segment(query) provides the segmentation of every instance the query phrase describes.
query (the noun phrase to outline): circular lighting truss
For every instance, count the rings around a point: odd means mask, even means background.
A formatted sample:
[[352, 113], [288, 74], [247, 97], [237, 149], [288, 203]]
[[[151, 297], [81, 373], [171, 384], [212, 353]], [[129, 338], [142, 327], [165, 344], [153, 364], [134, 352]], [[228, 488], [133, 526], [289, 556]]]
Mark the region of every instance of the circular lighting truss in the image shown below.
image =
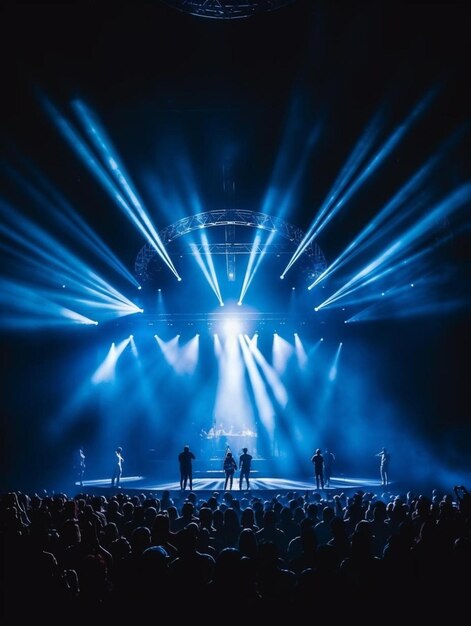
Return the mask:
[[[216, 228], [222, 231], [217, 243], [213, 241], [205, 248], [200, 244], [192, 243], [194, 247], [185, 246], [186, 254], [195, 255], [195, 249], [201, 253], [208, 252], [212, 255], [225, 255], [228, 269], [228, 280], [231, 280], [231, 263], [235, 264], [237, 255], [264, 254], [286, 255], [287, 262], [303, 240], [305, 233], [297, 227], [279, 218], [255, 211], [232, 209], [217, 209], [183, 218], [159, 231], [159, 237], [170, 255], [175, 251], [176, 240], [201, 229]], [[306, 281], [313, 282], [328, 266], [323, 252], [316, 242], [310, 242], [296, 264], [297, 269], [306, 275]], [[157, 268], [161, 268], [158, 253], [150, 243], [146, 243], [140, 250], [135, 260], [135, 275], [142, 285], [151, 280]], [[261, 242], [254, 251], [254, 242], [252, 237], [245, 241], [236, 241], [236, 227], [250, 228], [276, 234], [266, 242]], [[181, 245], [177, 254], [181, 254], [183, 250]]]
[[246, 18], [261, 13], [270, 12], [293, 3], [297, 0], [163, 0], [165, 4], [184, 12], [200, 17], [224, 20], [225, 19], [235, 19]]

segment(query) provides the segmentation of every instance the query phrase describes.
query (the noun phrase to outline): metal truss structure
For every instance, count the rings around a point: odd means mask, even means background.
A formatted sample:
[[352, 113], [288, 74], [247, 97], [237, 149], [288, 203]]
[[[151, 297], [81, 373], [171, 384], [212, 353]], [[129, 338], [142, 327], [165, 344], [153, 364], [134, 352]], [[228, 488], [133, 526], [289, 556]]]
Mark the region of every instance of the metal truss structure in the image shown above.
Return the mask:
[[[225, 242], [209, 244], [209, 252], [213, 254], [226, 254], [228, 279], [233, 281], [234, 275], [235, 255], [249, 255], [253, 250], [253, 243], [241, 243], [235, 241], [235, 226], [254, 228], [277, 234], [282, 240], [267, 244], [262, 243], [253, 251], [257, 254], [293, 254], [304, 237], [304, 232], [297, 227], [279, 218], [264, 213], [240, 209], [217, 209], [183, 218], [161, 230], [158, 234], [161, 240], [166, 247], [171, 245], [177, 239], [197, 230], [213, 227], [220, 227], [225, 229]], [[150, 265], [158, 253], [150, 243], [146, 243], [140, 250], [137, 256], [135, 264], [135, 274], [140, 282], [145, 282], [151, 278]], [[316, 242], [311, 242], [304, 252], [303, 258], [309, 265], [310, 276], [315, 279], [327, 266], [324, 254]], [[194, 250], [189, 247], [182, 252], [188, 254], [194, 254]], [[203, 252], [203, 246], [196, 244], [196, 249]]]
[[165, 3], [181, 11], [189, 13], [196, 16], [217, 19], [233, 19], [246, 18], [259, 13], [268, 12], [273, 11], [287, 5], [294, 3], [295, 0], [164, 0]]

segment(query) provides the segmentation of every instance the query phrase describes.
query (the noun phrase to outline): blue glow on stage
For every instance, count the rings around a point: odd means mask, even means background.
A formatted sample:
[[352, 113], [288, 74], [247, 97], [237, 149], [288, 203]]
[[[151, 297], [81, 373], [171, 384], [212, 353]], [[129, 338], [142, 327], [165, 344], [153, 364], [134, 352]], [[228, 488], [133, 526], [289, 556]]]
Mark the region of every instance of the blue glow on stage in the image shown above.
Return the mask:
[[[121, 446], [125, 461], [122, 489], [177, 489], [179, 455], [186, 444], [194, 455], [195, 491], [223, 490], [223, 464], [229, 450], [237, 461], [245, 448], [252, 457], [253, 491], [314, 491], [313, 456], [317, 449], [334, 453], [332, 490], [380, 490], [378, 451], [386, 446], [391, 455], [391, 478], [398, 487], [408, 480], [430, 484], [435, 477], [460, 484], [469, 475], [471, 436], [468, 371], [471, 298], [471, 130], [467, 23], [457, 2], [451, 11], [431, 2], [423, 12], [420, 3], [354, 4], [262, 0], [268, 11], [239, 20], [182, 16], [183, 1], [148, 3], [144, 11], [94, 9], [94, 15], [44, 3], [28, 17], [25, 3], [8, 3], [3, 33], [5, 67], [0, 168], [0, 332], [2, 339], [2, 434], [7, 450], [4, 484], [14, 489], [32, 485], [34, 493], [57, 480], [76, 487], [71, 458], [82, 445], [86, 459], [85, 487], [110, 488], [115, 451]], [[228, 0], [213, 11], [236, 11]]]
[[[394, 489], [394, 482], [386, 490], [377, 479], [367, 478], [353, 478], [331, 477], [331, 486], [318, 492], [313, 482], [299, 480], [278, 478], [258, 478], [252, 476], [250, 480], [251, 486], [250, 490], [240, 489], [237, 484], [231, 491], [235, 497], [239, 494], [250, 494], [255, 497], [259, 492], [270, 491], [276, 491], [280, 492], [291, 491], [304, 494], [308, 492], [325, 494], [343, 491], [347, 492], [361, 490], [366, 490], [381, 494], [382, 492]], [[154, 480], [148, 476], [121, 477], [123, 485], [122, 490], [142, 490], [159, 491], [168, 490], [172, 492], [180, 493], [180, 485], [178, 481], [164, 481]], [[224, 477], [215, 477], [213, 478], [193, 478], [193, 492], [203, 491], [224, 493]], [[117, 488], [111, 488], [111, 482], [109, 478], [84, 481], [84, 488], [106, 488], [115, 493]]]

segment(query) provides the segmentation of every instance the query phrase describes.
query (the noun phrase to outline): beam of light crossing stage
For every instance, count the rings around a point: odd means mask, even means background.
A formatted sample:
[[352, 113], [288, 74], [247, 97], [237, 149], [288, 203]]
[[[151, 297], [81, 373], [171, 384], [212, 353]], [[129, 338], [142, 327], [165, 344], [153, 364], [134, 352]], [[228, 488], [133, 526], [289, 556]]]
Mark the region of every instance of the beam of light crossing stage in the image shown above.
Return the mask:
[[[360, 233], [326, 270], [319, 275], [308, 288], [310, 290], [328, 277], [366, 248], [360, 247], [361, 243], [367, 242], [367, 246], [370, 246], [393, 229], [397, 227], [426, 202], [428, 198], [422, 197], [412, 202], [413, 198], [420, 190], [424, 184], [451, 149], [463, 135], [465, 128], [460, 128], [436, 152], [401, 188]], [[390, 218], [396, 213], [395, 219]], [[383, 223], [383, 228], [378, 229]], [[402, 207], [400, 213], [397, 212]]]
[[285, 387], [281, 381], [277, 373], [272, 366], [270, 366], [258, 348], [252, 342], [248, 335], [244, 335], [243, 337], [247, 344], [265, 378], [272, 390], [274, 396], [280, 407], [285, 408], [288, 401], [288, 395]]
[[407, 119], [395, 130], [383, 144], [368, 163], [363, 170], [337, 201], [339, 190], [334, 189], [323, 204], [312, 224], [297, 249], [288, 263], [281, 276], [284, 277], [291, 267], [303, 253], [307, 247], [318, 235], [321, 231], [350, 199], [353, 195], [363, 184], [378, 168], [397, 146], [412, 125], [427, 107], [435, 95], [436, 89], [430, 91], [414, 109]]
[[306, 366], [308, 361], [308, 357], [301, 340], [298, 334], [294, 333], [295, 352], [297, 359], [299, 368], [303, 370]]
[[129, 337], [119, 343], [117, 347], [114, 342], [113, 342], [107, 355], [101, 365], [100, 365], [92, 376], [91, 380], [94, 385], [104, 382], [110, 382], [114, 380], [117, 361], [130, 341]]
[[[185, 210], [185, 205], [174, 187], [170, 188], [170, 184], [167, 179], [164, 184], [156, 175], [153, 171], [141, 177], [144, 186], [147, 192], [148, 197], [152, 197], [160, 212], [164, 214], [168, 222], [171, 223], [177, 220], [187, 217]], [[205, 209], [201, 209], [195, 212], [203, 212]]]
[[272, 404], [266, 389], [265, 384], [259, 372], [255, 362], [254, 357], [242, 335], [240, 334], [238, 338], [246, 368], [248, 372], [251, 385], [253, 391], [258, 412], [260, 419], [268, 434], [272, 443], [274, 437], [275, 415], [275, 411]]
[[[147, 195], [153, 199], [159, 210], [164, 213], [169, 223], [182, 219], [191, 215], [196, 215], [204, 212], [204, 207], [199, 193], [194, 170], [191, 164], [187, 148], [180, 141], [175, 147], [173, 137], [171, 154], [166, 156], [166, 164], [173, 174], [172, 180], [167, 176], [164, 183], [157, 175], [155, 171], [149, 172], [140, 177], [147, 190]], [[168, 157], [173, 157], [169, 162]]]
[[[355, 305], [360, 303], [382, 298], [387, 294], [390, 295], [393, 291], [394, 287], [383, 288], [381, 292], [372, 293], [368, 294], [364, 297], [345, 300], [346, 297], [357, 292], [374, 283], [388, 276], [392, 276], [396, 281], [401, 280], [402, 283], [410, 281], [406, 274], [410, 274], [413, 270], [417, 273], [423, 274], [423, 264], [419, 267], [415, 267], [419, 260], [424, 260], [426, 256], [432, 254], [435, 249], [432, 245], [416, 253], [405, 259], [402, 259], [393, 265], [386, 268], [382, 271], [371, 276], [365, 280], [355, 285], [350, 289], [344, 292], [340, 298], [336, 299], [329, 303], [329, 308], [343, 307], [349, 305]], [[319, 310], [317, 306], [315, 310]]]
[[96, 295], [102, 300], [92, 300], [82, 297], [70, 297], [69, 300], [91, 308], [99, 312], [109, 312], [115, 317], [120, 317], [143, 312], [143, 310], [129, 302], [116, 301], [118, 300], [105, 294], [100, 294], [99, 291], [85, 287], [84, 290]]
[[33, 199], [44, 207], [53, 217], [57, 223], [62, 224], [81, 244], [85, 244], [90, 250], [133, 285], [139, 287], [138, 281], [106, 244], [78, 213], [70, 203], [47, 181], [35, 171], [30, 173], [37, 180], [37, 185], [42, 187], [44, 191], [34, 186], [20, 173], [10, 168], [6, 168], [10, 177], [15, 179], [21, 188], [27, 192]]
[[[217, 298], [220, 306], [225, 306], [219, 289], [219, 285], [214, 282], [209, 269], [206, 265], [200, 252], [197, 245], [193, 241], [189, 245], [193, 255], [196, 261], [207, 281]], [[205, 253], [206, 259], [208, 259], [208, 255]], [[209, 259], [211, 256], [209, 252]], [[214, 265], [213, 270], [214, 272]]]
[[[134, 339], [131, 335], [130, 347], [134, 357], [130, 372], [126, 371], [126, 379], [129, 384], [129, 390], [125, 395], [134, 406], [141, 406], [143, 416], [150, 426], [163, 419], [163, 410], [157, 394], [163, 386], [167, 384], [168, 376], [166, 369], [161, 367], [157, 359], [152, 358], [151, 364], [142, 359]], [[143, 354], [148, 358], [149, 354], [146, 349]]]
[[171, 261], [165, 248], [159, 238], [155, 238], [153, 233], [156, 232], [154, 226], [150, 231], [147, 227], [148, 218], [143, 221], [140, 216], [135, 213], [133, 209], [120, 192], [110, 175], [97, 160], [91, 150], [84, 142], [69, 122], [47, 101], [43, 100], [44, 107], [56, 125], [63, 136], [84, 164], [100, 183], [110, 196], [141, 233], [148, 242], [156, 251], [164, 262], [179, 280], [181, 279]]
[[[16, 248], [4, 244], [3, 249], [27, 263], [30, 294], [34, 289], [45, 297], [71, 307], [80, 304], [90, 307], [98, 312], [106, 310], [118, 317], [131, 314], [139, 313], [143, 311], [108, 283], [102, 279], [91, 270], [87, 278], [85, 271], [75, 271], [70, 268], [59, 265], [57, 273], [50, 276], [45, 274], [44, 263], [39, 259], [28, 257]], [[57, 265], [55, 257], [47, 255], [46, 260]], [[84, 294], [96, 296], [95, 300], [86, 299]], [[44, 286], [44, 282], [52, 283], [49, 288]], [[62, 290], [58, 289], [58, 283], [62, 283]], [[84, 281], [94, 286], [88, 286]], [[16, 237], [17, 243], [21, 240]], [[33, 278], [38, 281], [33, 283]]]
[[357, 284], [387, 262], [389, 262], [400, 254], [407, 250], [409, 246], [417, 245], [440, 221], [444, 216], [448, 217], [463, 207], [471, 199], [471, 183], [466, 183], [450, 194], [436, 205], [414, 225], [376, 258], [361, 270], [344, 285], [331, 296], [315, 308], [315, 311], [325, 307], [344, 295], [353, 286]]
[[256, 331], [250, 340], [250, 338], [248, 339], [250, 346], [252, 346], [256, 348], [258, 347], [258, 336], [259, 336], [257, 332]]
[[214, 289], [219, 301], [220, 305], [223, 306], [223, 302], [221, 294], [213, 261], [212, 256], [210, 251], [208, 239], [206, 233], [201, 232], [201, 240], [203, 248], [205, 255], [207, 266], [208, 267]]
[[[321, 121], [309, 131], [300, 120], [302, 115], [301, 106], [303, 102], [301, 97], [297, 94], [290, 104], [288, 120], [285, 127], [281, 143], [266, 192], [262, 202], [261, 212], [282, 218], [290, 204], [295, 204], [295, 198], [296, 188], [305, 170], [309, 156], [315, 143], [319, 137], [322, 125]], [[293, 173], [293, 163], [296, 168]]]
[[312, 355], [316, 353], [320, 346], [323, 342], [323, 340], [321, 337], [315, 344], [310, 347], [308, 351], [307, 356], [308, 359], [312, 357]]
[[198, 334], [182, 346], [179, 345], [180, 335], [178, 335], [172, 339], [166, 342], [156, 335], [154, 336], [167, 362], [170, 364], [177, 374], [193, 374], [197, 365], [199, 352], [199, 336]]
[[[270, 232], [264, 247], [259, 255], [251, 274], [247, 280], [247, 285], [246, 290], [247, 292], [248, 287], [252, 281], [256, 273], [272, 242], [276, 235], [277, 231], [275, 229]], [[245, 282], [245, 276], [244, 279]]]
[[409, 300], [401, 306], [395, 306], [394, 309], [385, 310], [384, 307], [379, 308], [380, 302], [376, 302], [345, 321], [345, 323], [367, 322], [384, 319], [406, 319], [434, 315], [443, 315], [448, 314], [462, 310], [469, 310], [471, 303], [471, 299], [459, 298], [453, 298], [445, 301], [441, 300], [434, 302], [415, 303], [411, 304]]
[[[336, 202], [342, 192], [351, 180], [360, 167], [366, 156], [371, 149], [379, 131], [380, 115], [377, 114], [363, 134], [348, 159], [334, 183], [329, 192], [315, 219], [299, 245], [292, 258], [293, 264], [297, 258], [305, 249], [309, 244], [309, 240], [312, 233], [318, 224], [332, 205]], [[284, 277], [289, 268], [287, 265], [281, 276]]]
[[163, 355], [168, 364], [172, 366], [175, 369], [178, 360], [179, 342], [180, 336], [179, 334], [167, 341], [165, 341], [157, 335], [154, 335], [155, 340], [160, 348]]
[[137, 358], [139, 357], [138, 351], [137, 348], [133, 334], [132, 336], [131, 334], [129, 338], [130, 342], [130, 345], [132, 354]]
[[345, 321], [345, 323], [349, 323], [382, 319], [402, 319], [412, 317], [441, 314], [445, 314], [469, 308], [471, 304], [471, 296], [465, 295], [447, 294], [445, 290], [450, 286], [450, 271], [445, 271], [438, 275], [435, 270], [430, 275], [423, 277], [416, 281], [394, 287], [384, 293], [385, 298], [377, 298], [368, 306]]
[[44, 293], [12, 281], [0, 279], [0, 300], [3, 312], [0, 318], [0, 328], [33, 328], [74, 324], [97, 325], [97, 321], [89, 318], [46, 297]]
[[213, 336], [214, 340], [214, 352], [215, 356], [219, 359], [222, 358], [223, 351], [221, 342], [218, 334], [216, 332]]
[[155, 172], [159, 170], [159, 160], [152, 166], [152, 170], [144, 173], [141, 178], [146, 189], [148, 197], [152, 198], [159, 210], [165, 214], [169, 224], [189, 216], [203, 213], [205, 209], [202, 203], [194, 170], [188, 152], [188, 146], [178, 137], [173, 135], [166, 146], [165, 163], [166, 169], [172, 172], [172, 178], [160, 176]]
[[253, 406], [247, 388], [244, 363], [236, 334], [231, 333], [226, 336], [222, 345], [218, 340], [219, 336], [215, 334], [215, 351], [218, 362], [218, 374], [216, 396], [213, 415], [216, 422], [224, 422], [241, 429], [249, 427], [253, 430], [254, 419]]
[[76, 100], [71, 104], [81, 122], [90, 140], [107, 165], [109, 170], [126, 195], [141, 222], [147, 231], [150, 237], [150, 242], [177, 279], [181, 280], [179, 275], [172, 262], [160, 237], [130, 180], [131, 180], [112, 145], [111, 141], [107, 136], [103, 128], [94, 115], [83, 102]]
[[[261, 212], [270, 215], [276, 214], [277, 218], [282, 218], [291, 206], [296, 205], [296, 195], [299, 184], [305, 171], [308, 160], [313, 148], [321, 133], [321, 123], [317, 124], [309, 133], [306, 140], [304, 129], [301, 141], [303, 146], [301, 156], [293, 138], [295, 135], [299, 135], [300, 131], [299, 119], [296, 114], [298, 102], [296, 101], [291, 105], [290, 119], [284, 135], [283, 144], [279, 151], [270, 182], [262, 203]], [[247, 271], [244, 279], [244, 283], [238, 303], [242, 303], [244, 296], [265, 256], [268, 249], [276, 233], [274, 230], [269, 236], [263, 248], [251, 273]], [[286, 172], [290, 169], [290, 160], [296, 163], [296, 171], [289, 176], [290, 183], [286, 186], [283, 180], [286, 176]]]
[[344, 343], [340, 342], [338, 347], [336, 353], [333, 363], [329, 371], [329, 375], [328, 377], [330, 382], [332, 382], [337, 378], [338, 368], [338, 364], [343, 344]]
[[[319, 275], [307, 288], [310, 290], [335, 272], [382, 237], [386, 236], [392, 229], [397, 227], [419, 209], [423, 207], [428, 198], [423, 197], [411, 202], [411, 195], [418, 190], [420, 179], [424, 179], [428, 172], [426, 166], [404, 185], [401, 189], [381, 210], [326, 270]], [[402, 207], [401, 212], [397, 212]], [[383, 223], [383, 228], [379, 228]]]
[[[298, 187], [306, 168], [307, 162], [313, 147], [320, 135], [320, 127], [318, 124], [309, 134], [307, 138], [304, 142], [302, 153], [296, 157], [296, 161], [297, 165], [296, 170], [290, 179], [290, 183], [287, 187], [283, 189], [283, 197], [277, 199], [276, 210], [276, 216], [282, 219], [289, 209], [297, 203], [297, 198], [296, 191]], [[272, 202], [267, 199], [262, 205], [263, 207], [261, 212], [270, 214]], [[280, 190], [276, 190], [279, 197], [281, 194]]]
[[261, 241], [261, 237], [260, 233], [257, 233], [254, 239], [247, 266], [238, 302], [238, 306], [242, 305], [243, 299], [248, 288], [255, 274], [251, 272], [254, 264], [256, 256], [256, 252]]
[[287, 341], [281, 337], [276, 333], [274, 333], [273, 338], [273, 354], [272, 361], [274, 369], [279, 373], [277, 374], [283, 374], [286, 369], [288, 361], [294, 351], [294, 347]]
[[195, 370], [198, 362], [199, 352], [199, 334], [197, 334], [184, 345], [180, 348], [180, 352], [178, 366], [176, 371], [179, 373], [191, 375]]
[[68, 300], [70, 307], [86, 294], [93, 294], [97, 299], [91, 302], [91, 306], [99, 308], [104, 302], [112, 313], [114, 309], [118, 315], [141, 312], [142, 310], [102, 278], [91, 268], [57, 240], [31, 221], [17, 212], [0, 200], [0, 212], [14, 225], [10, 227], [6, 223], [0, 224], [0, 231], [11, 241], [15, 243], [14, 247], [5, 245], [9, 252], [19, 259], [29, 271], [29, 281], [35, 275], [31, 273], [31, 267], [35, 269], [37, 283], [29, 285], [31, 289], [35, 289], [41, 292], [45, 284], [57, 289], [59, 284], [65, 284], [74, 298], [70, 300], [66, 294], [57, 292], [56, 300]]
[[44, 100], [44, 106], [63, 136], [84, 164], [100, 183], [110, 196], [126, 214], [149, 243], [154, 247], [156, 245], [152, 240], [140, 221], [116, 186], [109, 174], [97, 160], [92, 152], [68, 121], [48, 102]]

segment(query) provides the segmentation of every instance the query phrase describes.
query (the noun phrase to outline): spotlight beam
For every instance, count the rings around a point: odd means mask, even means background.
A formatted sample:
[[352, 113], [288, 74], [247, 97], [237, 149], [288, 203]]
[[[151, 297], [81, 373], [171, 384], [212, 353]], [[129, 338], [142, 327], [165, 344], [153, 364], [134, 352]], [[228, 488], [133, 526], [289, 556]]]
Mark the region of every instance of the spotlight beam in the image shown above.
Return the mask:
[[218, 300], [220, 305], [223, 306], [223, 302], [219, 289], [214, 283], [211, 275], [203, 260], [202, 256], [198, 249], [197, 245], [193, 241], [189, 245], [195, 259], [202, 272], [211, 288], [215, 294]]
[[[412, 196], [417, 193], [426, 180], [442, 160], [452, 145], [454, 145], [462, 131], [461, 129], [440, 148], [402, 187], [395, 195], [380, 211], [329, 267], [325, 269], [307, 289], [311, 289], [331, 275], [365, 248], [361, 248], [360, 244], [366, 241], [369, 247], [379, 238], [384, 236], [406, 219], [425, 202], [427, 198], [421, 198], [412, 205], [411, 200]], [[393, 219], [389, 218], [402, 207], [402, 211]], [[381, 224], [385, 224], [380, 232], [377, 232]]]
[[[300, 122], [303, 114], [302, 108], [303, 100], [299, 95], [291, 99], [288, 120], [285, 126], [280, 148], [279, 148], [267, 190], [263, 200], [263, 207], [262, 212], [272, 214], [275, 207], [277, 207], [277, 214], [281, 217], [293, 199], [295, 188], [305, 170], [308, 158], [314, 144], [320, 134], [321, 123], [317, 124], [308, 135], [304, 124]], [[296, 163], [296, 170], [292, 172], [292, 163]], [[285, 185], [287, 180], [291, 181], [290, 186]]]
[[165, 263], [178, 279], [180, 278], [169, 257], [160, 239], [154, 237], [153, 233], [156, 232], [153, 227], [149, 230], [147, 226], [150, 222], [149, 218], [141, 219], [141, 216], [136, 214], [120, 192], [111, 178], [102, 165], [98, 163], [89, 147], [85, 144], [81, 138], [72, 126], [47, 100], [43, 101], [46, 110], [53, 120], [61, 133], [66, 140], [90, 171], [100, 183], [124, 213], [128, 217], [149, 243], [156, 251]]
[[0, 319], [0, 326], [4, 328], [34, 328], [48, 326], [58, 326], [72, 323], [90, 325], [97, 325], [98, 322], [78, 312], [55, 301], [42, 292], [36, 291], [25, 285], [4, 279], [0, 279], [0, 301], [2, 305], [3, 313]]
[[[376, 153], [356, 179], [344, 193], [340, 199], [336, 200], [337, 194], [335, 191], [323, 205], [314, 221], [283, 272], [283, 276], [302, 254], [310, 243], [315, 239], [320, 232], [349, 200], [352, 196], [361, 186], [376, 170], [390, 154], [402, 139], [412, 124], [425, 109], [435, 94], [435, 90], [431, 90], [414, 109], [409, 116], [386, 141]], [[335, 204], [331, 210], [330, 208], [335, 201]]]
[[51, 213], [55, 220], [71, 232], [80, 243], [85, 243], [88, 248], [133, 285], [138, 288], [138, 283], [136, 279], [123, 264], [107, 245], [85, 221], [72, 206], [52, 185], [36, 172], [32, 170], [31, 175], [35, 177], [38, 185], [45, 188], [45, 192], [33, 186], [22, 174], [11, 168], [7, 167], [8, 175], [16, 180], [19, 186], [27, 192], [30, 196]]
[[249, 349], [246, 342], [241, 335], [238, 336], [239, 343], [241, 347], [244, 361], [248, 372], [258, 411], [261, 420], [267, 431], [272, 442], [274, 435], [274, 420], [275, 412], [268, 394], [266, 390], [264, 382], [257, 368], [253, 355]]
[[[405, 259], [397, 262], [397, 263], [370, 277], [346, 291], [339, 296], [334, 298], [334, 293], [329, 300], [328, 306], [331, 307], [334, 305], [339, 306], [345, 306], [348, 304], [357, 304], [361, 302], [381, 297], [376, 294], [370, 295], [363, 299], [358, 299], [358, 298], [345, 302], [344, 298], [362, 289], [387, 276], [392, 275], [397, 276], [397, 272], [402, 269], [407, 265], [408, 268], [413, 266], [417, 262], [425, 257], [433, 251], [433, 247], [428, 247]], [[390, 289], [387, 289], [385, 293], [390, 293]], [[321, 307], [316, 307], [317, 309]]]
[[288, 395], [286, 389], [274, 368], [270, 366], [260, 351], [257, 346], [256, 347], [248, 336], [244, 334], [244, 338], [248, 346], [271, 388], [274, 396], [280, 407], [285, 408], [288, 401]]
[[[379, 121], [380, 115], [377, 114], [358, 142], [343, 168], [340, 174], [335, 181], [317, 215], [294, 254], [290, 262], [294, 263], [297, 259], [304, 251], [312, 239], [311, 235], [316, 227], [330, 208], [337, 200], [342, 191], [352, 179], [371, 147], [378, 133]], [[288, 264], [282, 275], [286, 273], [291, 265]]]
[[471, 197], [471, 183], [466, 183], [450, 194], [433, 208], [413, 226], [390, 246], [385, 250], [375, 259], [367, 265], [354, 276], [344, 285], [320, 305], [316, 307], [317, 310], [326, 306], [346, 293], [352, 286], [357, 284], [368, 275], [372, 274], [376, 269], [406, 250], [408, 246], [417, 245], [439, 221], [445, 215], [450, 215], [460, 209], [468, 202]]
[[300, 338], [296, 332], [294, 336], [295, 344], [295, 351], [298, 362], [299, 368], [304, 369], [308, 361], [308, 357]]
[[[265, 244], [262, 250], [258, 256], [255, 266], [252, 271], [250, 275], [247, 279], [244, 296], [249, 287], [260, 265], [270, 246], [272, 241], [276, 235], [276, 231], [274, 229], [269, 235]], [[256, 247], [254, 245], [253, 249]], [[245, 276], [244, 281], [245, 283]]]
[[208, 239], [206, 233], [202, 232], [201, 235], [201, 240], [203, 247], [207, 264], [214, 288], [215, 292], [221, 306], [223, 302], [219, 286], [215, 269], [211, 253], [209, 247]]
[[261, 236], [258, 232], [254, 239], [248, 262], [238, 302], [242, 303], [246, 292], [253, 278], [252, 270], [261, 240]]
[[[72, 253], [62, 244], [30, 220], [20, 215], [0, 199], [0, 210], [4, 217], [13, 223], [15, 228], [0, 223], [0, 232], [16, 244], [14, 247], [6, 245], [11, 253], [27, 265], [35, 268], [38, 279], [57, 288], [59, 279], [79, 294], [90, 293], [97, 296], [98, 301], [92, 304], [95, 306], [104, 301], [111, 303], [113, 300], [117, 310], [123, 311], [123, 306], [128, 307], [128, 312], [139, 312], [139, 308], [103, 279], [91, 268]], [[31, 285], [30, 289], [40, 291], [44, 289], [40, 284]]]
[[117, 153], [114, 149], [110, 140], [96, 118], [83, 102], [76, 100], [72, 105], [75, 111], [82, 123], [89, 138], [107, 165], [112, 175], [122, 188], [138, 215], [161, 254], [160, 255], [177, 278], [180, 278], [150, 218], [132, 185], [123, 165], [120, 161]]
[[338, 371], [338, 363], [343, 344], [340, 342], [335, 355], [333, 363], [329, 371], [329, 381], [333, 382], [336, 379]]
[[110, 382], [114, 380], [117, 361], [130, 341], [130, 338], [128, 337], [116, 346], [113, 342], [107, 355], [102, 363], [93, 374], [91, 379], [92, 383], [96, 385], [102, 382]]

